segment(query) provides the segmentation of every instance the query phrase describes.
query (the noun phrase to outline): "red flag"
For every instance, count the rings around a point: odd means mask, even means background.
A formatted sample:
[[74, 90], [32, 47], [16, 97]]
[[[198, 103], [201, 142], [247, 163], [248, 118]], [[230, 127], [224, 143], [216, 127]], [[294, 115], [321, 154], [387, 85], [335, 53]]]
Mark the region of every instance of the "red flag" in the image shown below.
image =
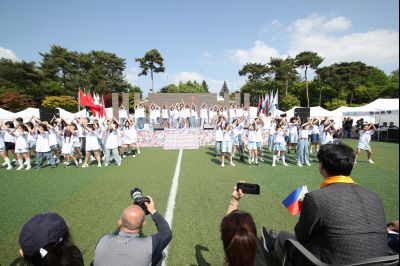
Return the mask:
[[101, 105], [101, 115], [102, 117], [106, 117], [106, 113], [104, 101], [104, 97], [102, 94]]

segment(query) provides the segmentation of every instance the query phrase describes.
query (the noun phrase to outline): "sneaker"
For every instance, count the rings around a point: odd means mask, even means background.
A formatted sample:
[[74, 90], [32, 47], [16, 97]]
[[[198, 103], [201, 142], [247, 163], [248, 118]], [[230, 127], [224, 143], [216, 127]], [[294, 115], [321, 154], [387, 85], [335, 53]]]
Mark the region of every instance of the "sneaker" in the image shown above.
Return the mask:
[[122, 157], [125, 158], [126, 157], [125, 153]]
[[277, 236], [274, 230], [270, 230], [269, 233], [266, 228], [263, 225], [261, 232], [262, 232], [262, 236], [263, 246], [267, 253], [270, 253], [274, 251], [275, 244], [277, 237]]
[[86, 164], [84, 164], [80, 167], [84, 168], [87, 168], [89, 165], [85, 163]]
[[290, 166], [288, 164], [284, 162], [283, 165], [286, 166]]
[[230, 162], [230, 166], [235, 167], [236, 165], [232, 162]]
[[79, 159], [78, 163], [81, 164], [82, 164], [82, 159]]
[[22, 163], [16, 170], [19, 171], [17, 170], [22, 170], [24, 166]]
[[250, 157], [248, 161], [249, 165], [251, 165], [251, 161]]
[[273, 162], [272, 167], [276, 167], [276, 164], [274, 163]]
[[110, 164], [107, 163], [105, 163], [104, 166], [106, 167]]
[[76, 167], [79, 167], [79, 163], [77, 162], [75, 162]]
[[30, 164], [26, 166], [28, 167], [25, 168], [25, 170], [30, 170], [31, 169], [31, 165]]
[[91, 156], [90, 159], [90, 161], [95, 161], [96, 160], [95, 157]]
[[140, 150], [136, 151], [139, 153], [137, 154], [140, 154]]
[[36, 170], [40, 170], [40, 167], [36, 166], [35, 169]]
[[222, 169], [224, 167], [224, 163], [221, 163], [220, 167], [221, 165]]
[[7, 163], [5, 161], [2, 165], [3, 167], [7, 166]]
[[118, 163], [117, 166], [121, 166], [121, 163]]
[[12, 170], [14, 168], [10, 165], [5, 169], [8, 170]]
[[101, 166], [101, 163], [98, 163], [97, 167], [100, 168], [101, 168], [102, 164]]
[[67, 168], [71, 166], [67, 163], [68, 164], [64, 164], [64, 168]]
[[60, 159], [58, 158], [57, 157], [56, 164], [59, 164], [60, 163]]
[[137, 156], [135, 154], [131, 156], [134, 158]]
[[259, 159], [260, 162], [264, 162], [264, 160], [261, 156]]
[[298, 167], [302, 167], [303, 165], [300, 163], [297, 164]]
[[374, 160], [373, 162], [370, 158], [368, 161], [369, 164], [374, 164]]
[[312, 165], [308, 162], [306, 162], [307, 167], [308, 166], [310, 166]]

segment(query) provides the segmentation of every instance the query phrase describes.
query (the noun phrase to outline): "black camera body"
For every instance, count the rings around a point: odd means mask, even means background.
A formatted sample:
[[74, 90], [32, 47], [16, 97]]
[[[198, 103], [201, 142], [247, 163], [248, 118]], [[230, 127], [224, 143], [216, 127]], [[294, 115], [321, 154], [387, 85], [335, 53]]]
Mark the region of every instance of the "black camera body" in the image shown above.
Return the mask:
[[143, 212], [144, 210], [145, 215], [148, 215], [149, 213], [149, 212], [145, 203], [150, 203], [150, 199], [148, 197], [142, 196], [142, 190], [136, 187], [130, 191], [130, 196], [131, 194], [133, 204], [137, 205], [142, 208]]

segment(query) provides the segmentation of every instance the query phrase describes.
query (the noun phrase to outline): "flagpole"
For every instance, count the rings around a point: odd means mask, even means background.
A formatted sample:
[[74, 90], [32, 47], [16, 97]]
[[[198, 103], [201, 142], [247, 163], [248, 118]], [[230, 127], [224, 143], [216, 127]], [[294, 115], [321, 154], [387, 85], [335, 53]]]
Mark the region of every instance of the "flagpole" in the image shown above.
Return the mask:
[[80, 87], [78, 90], [78, 112], [80, 112]]

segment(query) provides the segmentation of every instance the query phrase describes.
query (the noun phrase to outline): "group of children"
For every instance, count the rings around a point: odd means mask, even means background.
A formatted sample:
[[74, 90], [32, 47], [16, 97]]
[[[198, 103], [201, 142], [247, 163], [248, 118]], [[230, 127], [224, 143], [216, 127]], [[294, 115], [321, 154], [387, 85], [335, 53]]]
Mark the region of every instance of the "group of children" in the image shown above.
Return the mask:
[[[216, 106], [207, 106], [204, 102], [199, 108], [194, 104], [185, 104], [182, 100], [182, 102], [174, 104], [170, 106], [164, 105], [161, 107], [153, 103], [149, 105], [149, 128], [152, 130], [155, 124], [160, 124], [165, 128], [199, 128], [203, 129], [205, 124], [214, 124], [217, 122], [217, 118], [222, 115], [227, 118], [229, 117], [229, 121], [231, 122], [238, 117], [244, 117], [247, 122], [249, 115], [249, 111], [248, 107], [243, 107], [239, 105], [232, 104], [228, 107]], [[135, 108], [135, 118], [141, 118], [143, 104], [139, 103]]]
[[116, 165], [121, 166], [121, 157], [125, 157], [130, 151], [134, 157], [141, 152], [137, 141], [136, 126], [132, 118], [128, 117], [124, 120], [120, 122], [115, 119], [106, 119], [102, 120], [77, 117], [72, 121], [67, 121], [59, 117], [55, 117], [49, 122], [41, 121], [33, 116], [30, 121], [24, 123], [22, 118], [18, 118], [0, 124], [0, 155], [4, 160], [3, 166], [8, 170], [13, 169], [13, 161], [11, 161], [9, 155], [13, 153], [17, 167], [16, 170], [30, 170], [32, 166], [31, 162], [31, 158], [36, 157], [36, 162], [35, 167], [38, 171], [43, 165], [44, 156], [52, 168], [56, 167], [63, 158], [64, 167], [69, 167], [71, 164], [85, 168], [89, 166], [90, 161], [97, 161], [97, 166], [108, 166], [113, 159]]
[[[264, 162], [263, 153], [263, 148], [265, 144], [267, 149], [273, 153], [272, 160], [272, 166], [275, 167], [278, 160], [281, 160], [284, 166], [289, 166], [286, 162], [288, 158], [287, 154], [294, 150], [296, 157], [297, 166], [301, 167], [304, 165], [310, 166], [310, 154], [315, 149], [316, 153], [321, 145], [335, 143], [336, 134], [340, 129], [335, 126], [335, 122], [330, 119], [319, 120], [314, 118], [309, 119], [306, 121], [301, 121], [299, 117], [293, 117], [288, 120], [284, 117], [280, 117], [266, 116], [262, 114], [248, 124], [248, 130], [245, 132], [245, 119], [239, 117], [230, 122], [222, 115], [218, 117], [218, 121], [215, 130], [215, 154], [221, 153], [221, 167], [225, 166], [225, 156], [229, 155], [230, 166], [235, 166], [233, 159], [236, 149], [242, 162], [244, 158], [245, 151], [247, 151], [248, 164], [254, 164], [259, 165], [259, 162]], [[361, 150], [366, 150], [368, 157], [368, 162], [371, 164], [375, 163], [371, 160], [372, 151], [369, 145], [370, 140], [375, 129], [373, 124], [368, 124], [359, 132], [360, 136], [355, 155], [357, 157]]]

